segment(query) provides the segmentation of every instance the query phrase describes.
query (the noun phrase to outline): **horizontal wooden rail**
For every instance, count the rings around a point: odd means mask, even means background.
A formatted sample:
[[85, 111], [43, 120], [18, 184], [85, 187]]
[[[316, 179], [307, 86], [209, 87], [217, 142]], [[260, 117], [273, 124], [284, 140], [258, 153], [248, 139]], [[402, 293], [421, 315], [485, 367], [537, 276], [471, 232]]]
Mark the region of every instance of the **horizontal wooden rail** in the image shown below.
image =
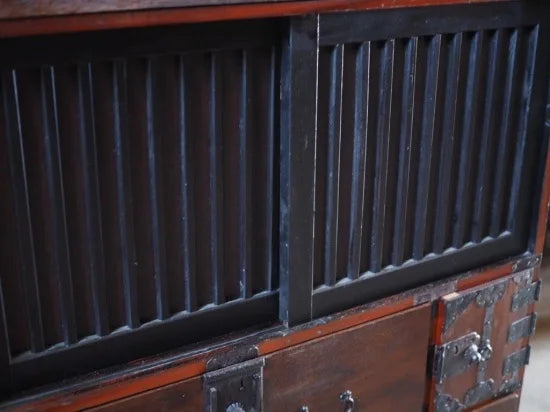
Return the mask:
[[11, 410], [29, 410], [42, 411], [51, 410], [76, 411], [101, 405], [203, 374], [208, 361], [238, 345], [257, 345], [259, 357], [371, 321], [429, 302], [433, 302], [446, 294], [471, 288], [487, 282], [501, 278], [529, 267], [539, 267], [541, 259], [539, 255], [528, 255], [518, 259], [514, 259], [470, 271], [454, 277], [412, 290], [296, 327], [290, 330], [275, 327], [251, 336], [246, 334], [242, 337], [233, 336], [214, 344], [207, 350], [198, 350], [148, 359], [122, 369], [80, 378], [72, 384], [65, 382], [62, 386], [46, 388], [34, 394], [30, 394], [12, 402], [0, 404], [0, 409], [5, 407]]
[[[319, 12], [383, 9], [394, 8], [496, 2], [504, 0], [316, 0], [306, 1], [259, 3], [189, 7], [177, 7], [158, 9], [127, 10], [137, 4], [152, 4], [148, 1], [132, 2], [133, 6], [121, 7], [116, 11], [107, 11], [99, 5], [95, 8], [85, 8], [86, 13], [78, 13], [78, 7], [72, 7], [73, 14], [61, 15], [55, 4], [64, 2], [53, 2], [52, 6], [37, 13], [31, 5], [27, 8], [21, 6], [22, 11], [18, 13], [8, 12], [6, 4], [0, 7], [0, 38], [48, 34], [153, 26], [231, 20], [287, 16]], [[18, 0], [11, 3], [23, 3]], [[78, 1], [83, 4], [88, 2]]]

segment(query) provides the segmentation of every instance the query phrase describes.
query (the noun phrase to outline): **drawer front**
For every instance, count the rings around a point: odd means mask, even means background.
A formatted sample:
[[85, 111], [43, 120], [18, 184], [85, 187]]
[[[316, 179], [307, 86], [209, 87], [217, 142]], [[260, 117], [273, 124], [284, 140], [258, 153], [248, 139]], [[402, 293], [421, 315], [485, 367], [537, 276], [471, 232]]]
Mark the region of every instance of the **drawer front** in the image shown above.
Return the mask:
[[269, 411], [299, 411], [303, 405], [310, 411], [345, 411], [345, 404], [340, 397], [345, 392], [350, 390], [354, 401], [354, 411], [421, 411], [425, 393], [427, 350], [430, 328], [431, 311], [428, 304], [305, 344], [279, 352], [267, 358], [264, 374], [264, 410]]
[[533, 306], [538, 297], [540, 282], [534, 280], [534, 269], [528, 269], [500, 280], [463, 292], [449, 294], [441, 299], [439, 311], [440, 326], [436, 332], [436, 342], [434, 356], [434, 394], [431, 406], [436, 412], [457, 411], [483, 404], [494, 398], [515, 392], [521, 388], [524, 369], [529, 360], [529, 337], [534, 332], [536, 317]]
[[[422, 411], [426, 386], [426, 368], [431, 318], [430, 304], [418, 307], [274, 353], [270, 355], [208, 373], [203, 376], [170, 385], [105, 405], [94, 410], [109, 411], [154, 410], [167, 411], [199, 411], [206, 410], [211, 412], [240, 411], [294, 412], [303, 411], [343, 411], [352, 406], [354, 411]], [[349, 390], [349, 398], [341, 396]]]
[[202, 377], [196, 377], [142, 393], [134, 396], [100, 406], [90, 410], [98, 412], [101, 411], [120, 412], [142, 410], [154, 410], [158, 412], [179, 411], [202, 411], [204, 408], [204, 403], [202, 381]]

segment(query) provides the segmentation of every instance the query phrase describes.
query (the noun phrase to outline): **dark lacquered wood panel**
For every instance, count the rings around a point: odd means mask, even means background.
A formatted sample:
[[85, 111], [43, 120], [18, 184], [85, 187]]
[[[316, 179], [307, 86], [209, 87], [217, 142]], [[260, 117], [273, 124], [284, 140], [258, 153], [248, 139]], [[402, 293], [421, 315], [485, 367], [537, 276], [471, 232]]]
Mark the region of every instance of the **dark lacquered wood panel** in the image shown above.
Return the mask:
[[267, 356], [264, 372], [264, 407], [266, 411], [299, 411], [302, 406], [308, 406], [310, 411], [323, 410], [345, 410], [339, 395], [346, 390], [352, 390], [356, 410], [396, 410], [421, 411], [424, 401], [425, 375], [431, 315], [430, 304], [419, 307], [393, 315], [298, 346]]
[[[280, 55], [276, 33], [263, 25], [254, 36], [249, 27], [237, 43], [220, 40], [223, 30], [209, 36], [205, 27], [186, 27], [187, 36], [198, 28], [209, 47], [167, 41], [174, 31], [160, 28], [143, 34], [150, 43], [155, 36], [162, 48], [151, 49], [130, 32], [112, 34], [102, 40], [88, 33], [88, 46], [77, 47], [73, 37], [25, 40], [40, 51], [42, 41], [63, 52], [55, 57], [48, 53], [31, 57], [23, 53], [3, 62], [1, 90], [3, 127], [0, 136], [2, 140], [2, 193], [6, 208], [0, 220], [9, 237], [1, 257], [3, 292], [10, 366], [2, 369], [11, 376], [13, 389], [46, 382], [140, 356], [149, 355], [198, 338], [183, 325], [192, 316], [201, 318], [226, 305], [236, 308], [254, 301], [264, 307], [234, 321], [244, 326], [276, 320], [278, 273], [275, 260], [278, 211], [276, 200]], [[140, 338], [162, 325], [179, 329], [177, 342], [151, 332], [160, 347]], [[132, 349], [117, 355], [109, 352], [113, 341], [126, 342]], [[67, 364], [57, 371], [52, 365], [68, 350]], [[100, 352], [93, 348], [105, 337], [110, 340]], [[18, 55], [16, 44], [2, 46]], [[94, 351], [96, 358], [79, 355], [83, 351]], [[24, 302], [22, 311], [12, 312], [18, 302]], [[45, 367], [44, 373], [35, 373], [38, 362]], [[61, 46], [58, 42], [74, 44], [75, 48]]]
[[[321, 14], [319, 22], [318, 100], [315, 213], [313, 316], [320, 316], [390, 292], [392, 286], [409, 287], [458, 271], [527, 250], [534, 234], [527, 216], [538, 211], [538, 183], [544, 161], [537, 151], [548, 148], [541, 121], [535, 122], [533, 116], [543, 117], [547, 90], [548, 27], [537, 15], [548, 7], [541, 4], [511, 2], [499, 7], [486, 5], [458, 6], [436, 9], [381, 10], [373, 12]], [[368, 73], [368, 93], [357, 86], [366, 61]], [[352, 126], [366, 113], [365, 131]], [[536, 107], [527, 105], [519, 95], [525, 95]], [[349, 155], [357, 147], [357, 159]], [[536, 179], [522, 179], [529, 174]], [[490, 21], [496, 11], [498, 18]]]

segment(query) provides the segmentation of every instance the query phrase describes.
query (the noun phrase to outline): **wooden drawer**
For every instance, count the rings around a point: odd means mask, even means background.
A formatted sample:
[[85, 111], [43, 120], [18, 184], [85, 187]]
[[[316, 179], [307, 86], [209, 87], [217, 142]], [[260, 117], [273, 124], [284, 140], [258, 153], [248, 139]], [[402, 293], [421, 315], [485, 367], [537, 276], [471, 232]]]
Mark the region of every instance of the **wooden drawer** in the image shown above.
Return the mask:
[[516, 392], [522, 385], [524, 367], [529, 361], [529, 339], [535, 328], [536, 315], [533, 311], [540, 289], [540, 281], [534, 279], [535, 269], [529, 269], [463, 292], [452, 293], [443, 297], [440, 301], [439, 309], [440, 317], [435, 335], [437, 341], [434, 356], [434, 383], [431, 410], [438, 412], [459, 411], [479, 405], [489, 404], [491, 400]]
[[425, 305], [319, 339], [310, 343], [276, 353], [266, 359], [264, 382], [264, 406], [266, 411], [299, 411], [301, 406], [307, 406], [311, 412], [344, 410], [339, 394], [349, 389], [352, 393], [355, 403], [355, 410], [392, 411], [420, 411], [424, 400], [426, 359], [430, 325], [430, 307]]
[[[355, 411], [422, 411], [426, 385], [426, 368], [431, 315], [430, 304], [408, 310], [277, 352], [262, 358], [235, 365], [191, 379], [105, 405], [95, 410], [109, 410], [123, 411], [152, 409], [162, 411], [182, 410], [189, 411], [225, 411], [229, 405], [238, 405], [247, 411], [258, 410], [279, 412], [288, 411], [343, 411], [347, 405], [341, 398], [342, 393], [350, 390]], [[224, 375], [240, 383], [240, 391], [225, 391]], [[246, 374], [246, 369], [251, 362], [257, 365], [253, 373], [258, 379], [254, 384]], [[235, 375], [241, 366], [245, 372], [242, 376]], [[212, 409], [206, 409], [209, 402]]]
[[194, 378], [179, 382], [133, 396], [91, 409], [93, 411], [125, 411], [148, 410], [154, 409], [156, 412], [173, 411], [199, 411], [205, 408], [203, 406], [202, 377]]

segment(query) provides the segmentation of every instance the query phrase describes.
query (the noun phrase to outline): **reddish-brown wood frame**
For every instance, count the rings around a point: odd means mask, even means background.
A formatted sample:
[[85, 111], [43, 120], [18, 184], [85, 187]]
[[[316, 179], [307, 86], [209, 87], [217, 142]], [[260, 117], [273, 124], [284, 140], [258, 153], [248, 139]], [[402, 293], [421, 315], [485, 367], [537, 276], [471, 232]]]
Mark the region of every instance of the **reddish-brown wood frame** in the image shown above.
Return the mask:
[[112, 13], [95, 13], [60, 16], [32, 17], [0, 20], [0, 38], [22, 36], [113, 29], [205, 22], [300, 15], [318, 12], [362, 10], [460, 4], [495, 2], [505, 0], [307, 0], [305, 1], [225, 5], [202, 7], [175, 8], [148, 10], [140, 10]]
[[[100, 405], [200, 375], [206, 371], [207, 362], [238, 344], [244, 345], [253, 344], [257, 346], [259, 356], [265, 355], [374, 320], [399, 312], [430, 301], [434, 302], [443, 295], [456, 291], [467, 289], [507, 275], [521, 269], [524, 259], [511, 260], [495, 265], [477, 269], [444, 281], [412, 290], [325, 318], [322, 322], [314, 321], [287, 331], [279, 328], [250, 336], [234, 337], [212, 346], [215, 348], [199, 352], [168, 356], [164, 359], [154, 358], [142, 361], [140, 367], [133, 369], [131, 364], [127, 372], [100, 376], [95, 375], [74, 384], [24, 398], [12, 405], [14, 410], [48, 410], [75, 411]], [[439, 319], [435, 319], [433, 328], [435, 336]]]

